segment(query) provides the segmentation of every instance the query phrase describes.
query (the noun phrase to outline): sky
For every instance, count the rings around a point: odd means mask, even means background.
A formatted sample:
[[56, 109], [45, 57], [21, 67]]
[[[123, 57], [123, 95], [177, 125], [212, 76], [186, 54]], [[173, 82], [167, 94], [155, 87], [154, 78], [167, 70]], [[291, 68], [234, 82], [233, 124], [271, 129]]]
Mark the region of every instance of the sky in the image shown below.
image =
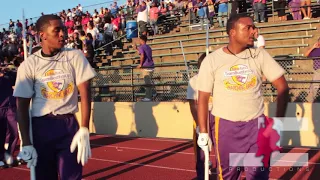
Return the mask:
[[[94, 8], [99, 10], [102, 6], [108, 8], [113, 1], [117, 1], [119, 6], [120, 5], [124, 4], [125, 0], [1, 0], [0, 11], [0, 28], [8, 28], [8, 24], [11, 18], [14, 22], [18, 19], [22, 19], [22, 9], [24, 9], [26, 19], [31, 17], [31, 18], [40, 16], [42, 11], [44, 14], [55, 13], [59, 12], [63, 9], [66, 9], [75, 7], [79, 4], [81, 4], [84, 11], [89, 10], [90, 13]], [[89, 5], [90, 7], [85, 7]], [[91, 6], [90, 5], [95, 5]]]

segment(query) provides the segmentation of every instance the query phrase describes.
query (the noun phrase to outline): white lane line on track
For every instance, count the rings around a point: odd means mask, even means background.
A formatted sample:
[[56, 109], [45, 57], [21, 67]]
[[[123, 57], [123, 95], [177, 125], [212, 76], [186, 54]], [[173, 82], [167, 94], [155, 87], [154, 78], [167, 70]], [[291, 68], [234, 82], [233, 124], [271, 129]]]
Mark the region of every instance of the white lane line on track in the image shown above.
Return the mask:
[[[281, 160], [277, 160], [277, 162], [281, 162], [296, 163], [307, 163], [305, 162], [295, 161]], [[308, 165], [320, 165], [320, 163], [308, 162]], [[91, 159], [104, 161], [104, 159], [94, 158], [88, 158]], [[283, 166], [286, 167], [292, 167], [290, 166]], [[213, 156], [215, 155], [211, 155], [209, 156]], [[109, 161], [113, 161], [115, 160], [111, 160]], [[116, 161], [114, 162], [118, 162], [118, 161]], [[120, 162], [122, 161], [119, 161], [119, 163]]]
[[[117, 138], [137, 140], [141, 140], [156, 141], [174, 142], [192, 142], [192, 140], [182, 140], [172, 139], [168, 139], [162, 138], [164, 139], [158, 138], [144, 138], [134, 137], [118, 136], [113, 136], [109, 135], [111, 136], [105, 135], [93, 135], [95, 136], [104, 137]], [[285, 148], [285, 147], [281, 149], [290, 149], [303, 150], [320, 151], [320, 148], [312, 147], [289, 147]]]
[[26, 171], [31, 171], [27, 168], [26, 168], [12, 167], [14, 168], [12, 169], [16, 169]]
[[105, 159], [94, 158], [90, 158], [90, 159], [100, 161], [115, 163], [117, 163], [129, 165], [135, 165], [149, 167], [163, 169], [174, 170], [181, 171], [192, 172], [196, 172], [195, 170], [185, 169], [177, 168], [162, 166], [151, 165], [138, 163], [131, 163], [120, 161], [111, 160]]
[[[181, 152], [171, 151], [167, 151], [152, 149], [137, 148], [125, 147], [119, 146], [105, 145], [91, 144], [92, 146], [105, 147], [110, 148], [125, 149], [134, 150], [143, 151], [158, 152], [168, 153], [177, 154], [193, 155], [195, 154], [193, 153]], [[209, 155], [213, 157], [214, 156], [216, 155]]]
[[169, 139], [153, 138], [146, 138], [132, 137], [120, 136], [116, 136], [100, 135], [93, 135], [96, 136], [105, 137], [114, 138], [129, 139], [136, 140], [134, 139], [141, 140], [155, 141], [159, 141], [174, 142], [190, 142], [193, 140], [183, 140]]

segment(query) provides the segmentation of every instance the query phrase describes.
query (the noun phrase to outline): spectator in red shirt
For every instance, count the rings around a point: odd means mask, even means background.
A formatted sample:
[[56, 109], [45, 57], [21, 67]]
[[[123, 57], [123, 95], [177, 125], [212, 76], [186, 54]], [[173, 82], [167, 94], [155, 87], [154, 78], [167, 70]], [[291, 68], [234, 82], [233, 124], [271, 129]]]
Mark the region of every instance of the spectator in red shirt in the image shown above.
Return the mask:
[[159, 10], [155, 3], [153, 2], [151, 5], [151, 7], [149, 13], [149, 21], [150, 25], [152, 28], [154, 33], [153, 33], [154, 35], [158, 34], [158, 28], [157, 24], [159, 23], [157, 23], [160, 11]]
[[18, 20], [17, 21], [17, 27], [21, 28], [22, 30], [22, 26], [23, 26], [21, 22]]

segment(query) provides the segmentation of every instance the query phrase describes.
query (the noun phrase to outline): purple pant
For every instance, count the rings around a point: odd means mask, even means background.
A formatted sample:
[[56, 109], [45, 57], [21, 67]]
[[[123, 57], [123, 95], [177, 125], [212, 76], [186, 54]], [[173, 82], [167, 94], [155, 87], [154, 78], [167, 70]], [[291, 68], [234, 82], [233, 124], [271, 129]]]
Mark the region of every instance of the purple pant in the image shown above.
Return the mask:
[[7, 112], [7, 124], [6, 143], [8, 143], [8, 147], [7, 152], [11, 155], [13, 155], [14, 152], [19, 139], [18, 128], [18, 126], [16, 116], [16, 109], [14, 108], [9, 108]]
[[[197, 179], [200, 180], [204, 180], [204, 175], [205, 171], [204, 166], [205, 158], [203, 150], [198, 146], [197, 145], [196, 154], [197, 160], [196, 165]], [[214, 126], [214, 119], [213, 115], [209, 112], [209, 135], [212, 141], [213, 139], [213, 137], [212, 130]], [[196, 140], [198, 139], [198, 135], [197, 134]], [[212, 146], [212, 152], [214, 147], [215, 146]], [[196, 142], [195, 142], [193, 143], [198, 143]], [[212, 142], [213, 144], [213, 141]]]
[[80, 180], [82, 176], [82, 165], [77, 163], [77, 150], [73, 153], [70, 152], [70, 146], [73, 138], [79, 127], [78, 123], [74, 115], [69, 114], [67, 115], [59, 115], [55, 116], [51, 114], [45, 116], [39, 117], [35, 117], [32, 119], [33, 139], [33, 143], [36, 150], [38, 154], [38, 159], [36, 169], [36, 176], [37, 180], [57, 180], [59, 174], [59, 179], [64, 180]]
[[8, 108], [0, 108], [0, 160], [1, 162], [4, 158], [4, 155], [5, 151], [4, 146], [6, 137], [7, 123], [7, 114]]
[[269, 175], [269, 168], [259, 167], [261, 166], [255, 167], [252, 166], [248, 167], [231, 167], [229, 163], [230, 163], [229, 158], [230, 153], [257, 153], [258, 149], [257, 139], [258, 137], [258, 118], [251, 120], [247, 122], [234, 122], [217, 117], [215, 117], [214, 120], [215, 126], [213, 129], [214, 141], [215, 147], [215, 151], [217, 162], [217, 174], [219, 179], [235, 180], [239, 178], [244, 168], [247, 180], [253, 180], [257, 179], [262, 180], [267, 180]]

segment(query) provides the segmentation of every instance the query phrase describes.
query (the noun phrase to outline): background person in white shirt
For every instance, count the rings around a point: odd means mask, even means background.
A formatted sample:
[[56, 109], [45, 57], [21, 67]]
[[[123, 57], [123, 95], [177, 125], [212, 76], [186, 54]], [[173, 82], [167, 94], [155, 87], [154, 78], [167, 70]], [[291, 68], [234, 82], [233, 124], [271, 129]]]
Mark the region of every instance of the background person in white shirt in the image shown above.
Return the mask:
[[265, 48], [265, 40], [263, 36], [258, 33], [258, 28], [255, 29], [254, 38], [255, 38], [254, 45], [255, 48]]
[[[55, 179], [74, 179], [81, 180], [82, 174], [82, 167], [87, 161], [91, 154], [88, 129], [91, 110], [90, 85], [90, 81], [96, 74], [80, 50], [72, 49], [64, 49], [65, 28], [60, 18], [55, 15], [44, 15], [37, 20], [36, 27], [42, 41], [41, 46], [42, 48], [23, 61], [18, 69], [17, 78], [13, 95], [17, 98], [17, 116], [21, 134], [22, 142], [22, 159], [28, 163], [28, 167], [35, 166], [36, 179], [44, 179], [48, 180]], [[74, 114], [78, 111], [78, 92], [80, 93], [81, 99], [81, 111], [82, 117], [80, 126]], [[32, 130], [33, 142], [30, 141], [29, 126], [30, 116], [32, 119]], [[30, 115], [29, 111], [30, 102], [32, 102], [31, 111]]]
[[[200, 180], [204, 179], [205, 168], [204, 166], [205, 158], [204, 153], [201, 149], [197, 144], [197, 140], [199, 131], [198, 122], [197, 110], [198, 98], [197, 83], [197, 79], [198, 75], [194, 75], [189, 81], [187, 91], [187, 99], [189, 102], [190, 110], [193, 117], [193, 137], [194, 149], [196, 160], [196, 165], [197, 179]], [[210, 102], [209, 100], [209, 109], [208, 114], [209, 122], [209, 132], [213, 132], [210, 130], [214, 125], [214, 120], [212, 114], [210, 113], [212, 104], [212, 97]], [[205, 52], [199, 57], [198, 62], [198, 69], [200, 69], [202, 61], [206, 56]], [[210, 139], [212, 139], [212, 134], [210, 134]]]
[[148, 10], [145, 2], [142, 2], [138, 7], [138, 14], [137, 18], [139, 33], [146, 36], [147, 34], [147, 30], [148, 14]]

